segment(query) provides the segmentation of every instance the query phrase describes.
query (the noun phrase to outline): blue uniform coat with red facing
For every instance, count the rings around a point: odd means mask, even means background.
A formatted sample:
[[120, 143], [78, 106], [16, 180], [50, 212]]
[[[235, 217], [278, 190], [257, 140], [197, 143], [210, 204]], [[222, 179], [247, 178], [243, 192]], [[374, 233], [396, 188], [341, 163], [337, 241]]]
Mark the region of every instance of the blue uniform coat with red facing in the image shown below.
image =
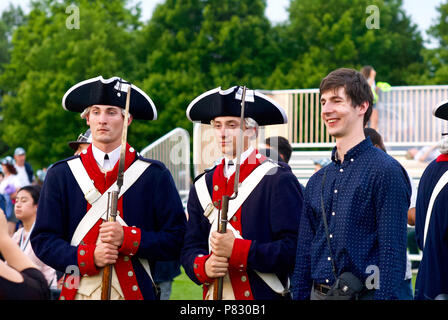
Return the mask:
[[[118, 210], [128, 227], [124, 227], [124, 241], [119, 250], [119, 257], [115, 266], [122, 291], [126, 300], [155, 299], [151, 280], [137, 258], [147, 259], [152, 264], [158, 261], [179, 259], [186, 219], [182, 204], [170, 173], [163, 163], [141, 157], [127, 145], [125, 170], [137, 159], [152, 163], [118, 201]], [[31, 236], [31, 242], [36, 255], [45, 263], [62, 272], [66, 272], [70, 266], [78, 267], [81, 275], [94, 275], [101, 271], [93, 264], [93, 255], [99, 230], [100, 219], [84, 238], [79, 246], [72, 246], [70, 242], [77, 226], [90, 207], [66, 162], [74, 157], [56, 163], [48, 172], [42, 190], [38, 208], [36, 224]], [[93, 156], [90, 145], [85, 154], [81, 154], [81, 160], [96, 188], [102, 193], [117, 180], [118, 162], [112, 171], [105, 174], [100, 171]], [[68, 299], [73, 299], [76, 293], [76, 287], [69, 290], [64, 287], [61, 295]]]
[[[273, 291], [254, 271], [276, 274], [285, 288], [287, 286], [287, 278], [293, 272], [297, 242], [298, 221], [303, 207], [303, 197], [301, 188], [298, 181], [287, 164], [281, 162], [275, 173], [270, 172], [262, 179], [229, 222], [240, 234], [244, 240], [236, 238], [229, 262], [229, 275], [236, 300], [260, 300], [283, 299], [281, 295]], [[213, 279], [208, 278], [205, 272], [205, 263], [209, 255], [208, 239], [211, 226], [199, 201], [196, 188], [192, 186], [187, 206], [189, 217], [181, 259], [182, 264], [188, 276], [199, 285], [204, 284], [204, 298], [208, 288], [207, 284], [212, 283]], [[204, 174], [209, 194], [214, 202], [220, 200], [223, 194], [231, 195], [233, 191], [234, 173], [228, 181], [223, 175], [224, 159], [219, 165]], [[244, 180], [250, 173], [264, 161], [269, 161], [255, 150], [241, 166], [240, 177], [240, 182]]]

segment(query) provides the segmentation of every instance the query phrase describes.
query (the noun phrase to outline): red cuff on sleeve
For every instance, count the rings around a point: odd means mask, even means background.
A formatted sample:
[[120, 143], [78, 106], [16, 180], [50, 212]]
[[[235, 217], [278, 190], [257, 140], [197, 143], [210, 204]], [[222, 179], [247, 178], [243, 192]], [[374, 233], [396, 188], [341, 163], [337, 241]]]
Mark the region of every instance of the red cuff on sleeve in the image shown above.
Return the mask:
[[214, 280], [215, 279], [210, 278], [206, 275], [205, 268], [205, 263], [210, 256], [210, 254], [208, 255], [198, 255], [194, 261], [194, 272], [198, 280], [202, 283], [207, 285], [211, 284]]
[[78, 248], [77, 255], [78, 261], [78, 265], [80, 272], [80, 276], [86, 275], [90, 276], [99, 273], [100, 269], [99, 269], [95, 266], [94, 259], [94, 253], [96, 246], [94, 245], [79, 245]]
[[123, 226], [124, 233], [124, 237], [123, 242], [120, 248], [119, 249], [119, 253], [123, 254], [124, 255], [135, 255], [138, 250], [140, 244], [141, 238], [141, 231], [139, 228], [135, 227], [131, 227]]
[[247, 266], [247, 260], [250, 248], [251, 242], [253, 241], [249, 240], [239, 239], [235, 239], [231, 255], [229, 261], [229, 266], [230, 268], [234, 268], [239, 270], [242, 271], [246, 270]]

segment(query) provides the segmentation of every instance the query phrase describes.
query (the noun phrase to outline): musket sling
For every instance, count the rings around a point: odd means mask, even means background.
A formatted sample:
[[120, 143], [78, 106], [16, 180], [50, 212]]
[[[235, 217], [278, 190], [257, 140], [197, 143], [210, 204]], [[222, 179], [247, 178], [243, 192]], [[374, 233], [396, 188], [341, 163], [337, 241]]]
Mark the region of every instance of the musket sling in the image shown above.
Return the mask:
[[448, 171], [441, 176], [441, 177], [437, 183], [433, 190], [427, 210], [426, 215], [424, 230], [423, 244], [423, 248], [425, 246], [427, 234], [429, 226], [431, 216], [434, 203], [437, 197], [440, 192], [448, 183]]
[[[85, 236], [100, 218], [106, 220], [107, 210], [107, 193], [117, 189], [117, 185], [116, 182], [105, 192], [101, 195], [94, 185], [82, 163], [81, 158], [75, 158], [67, 162], [77, 182], [85, 196], [86, 200], [91, 204], [91, 207], [80, 222], [77, 227], [74, 233], [70, 244], [77, 247]], [[123, 184], [120, 190], [119, 198], [136, 182], [141, 175], [151, 164], [147, 162], [137, 159], [124, 173]], [[148, 260], [139, 258], [139, 261], [142, 265], [153, 283], [154, 284]], [[126, 222], [121, 217], [117, 215], [117, 221], [123, 226], [127, 226]]]

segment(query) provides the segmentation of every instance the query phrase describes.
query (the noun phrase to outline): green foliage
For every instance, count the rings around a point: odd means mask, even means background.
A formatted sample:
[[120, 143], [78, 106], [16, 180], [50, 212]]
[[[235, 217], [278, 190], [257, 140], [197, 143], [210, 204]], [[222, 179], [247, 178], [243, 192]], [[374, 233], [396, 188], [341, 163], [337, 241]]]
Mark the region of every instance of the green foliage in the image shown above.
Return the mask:
[[[282, 44], [294, 48], [278, 66], [272, 77], [268, 81], [270, 88], [299, 88], [318, 87], [321, 79], [332, 70], [341, 67], [347, 67], [359, 69], [364, 65], [372, 65], [377, 71], [379, 79], [395, 85], [401, 85], [408, 84], [409, 68], [415, 63], [421, 63], [423, 59], [420, 52], [423, 48], [421, 36], [405, 14], [402, 8], [402, 0], [292, 0], [289, 10], [290, 20], [282, 31], [288, 40]], [[367, 28], [366, 21], [370, 14], [365, 12], [368, 5], [376, 5], [379, 10], [379, 29]]]
[[[358, 69], [367, 64], [374, 66], [378, 73], [378, 80], [398, 85], [446, 82], [448, 77], [447, 58], [447, 26], [448, 5], [442, 5], [440, 22], [431, 29], [431, 33], [441, 44], [437, 50], [424, 49], [420, 34], [403, 11], [401, 0], [291, 0], [289, 21], [273, 27], [265, 16], [266, 0], [167, 0], [156, 7], [150, 20], [144, 23], [140, 21], [140, 7], [131, 7], [128, 0], [34, 0], [29, 14], [25, 16], [18, 8], [10, 7], [0, 19], [0, 102], [2, 121], [0, 128], [0, 154], [5, 155], [19, 145], [28, 150], [28, 158], [37, 169], [72, 154], [66, 143], [86, 129], [86, 124], [77, 114], [65, 111], [61, 108], [62, 97], [68, 88], [80, 81], [100, 75], [104, 77], [120, 76], [134, 83], [145, 91], [154, 101], [158, 110], [158, 121], [134, 121], [129, 129], [128, 140], [138, 151], [175, 127], [193, 128], [184, 114], [189, 102], [202, 92], [220, 86], [224, 88], [240, 84], [259, 89], [283, 89], [317, 87], [323, 77], [335, 68], [350, 67]], [[372, 4], [378, 6], [380, 13], [380, 29], [368, 29], [366, 8]], [[66, 24], [72, 13], [65, 10], [71, 5], [78, 6], [80, 16], [80, 29], [69, 29]]]
[[429, 28], [428, 33], [433, 39], [437, 41], [439, 46], [435, 48], [426, 50], [424, 51], [425, 69], [420, 81], [427, 84], [446, 84], [448, 81], [448, 50], [448, 2], [447, 2], [440, 5], [437, 9], [439, 16], [438, 22]]
[[[64, 111], [61, 107], [62, 98], [66, 90], [79, 81], [100, 75], [107, 77], [120, 74], [125, 79], [136, 59], [131, 55], [134, 35], [131, 31], [136, 29], [139, 24], [138, 17], [131, 14], [130, 10], [125, 8], [126, 0], [90, 1], [86, 0], [61, 2], [45, 0], [34, 2], [26, 24], [18, 27], [13, 36], [11, 58], [0, 78], [0, 86], [8, 93], [3, 96], [2, 105], [3, 124], [0, 128], [1, 139], [6, 142], [11, 150], [19, 145], [25, 147], [32, 164], [36, 167], [47, 166], [57, 160], [68, 156], [73, 152], [67, 147], [67, 142], [76, 138], [79, 133], [86, 130], [85, 122], [81, 120], [78, 114]], [[80, 8], [80, 29], [70, 29], [66, 27], [66, 21], [69, 16], [66, 12], [66, 7], [73, 3]]]
[[10, 51], [12, 46], [11, 41], [12, 34], [17, 27], [25, 23], [25, 16], [22, 9], [19, 7], [14, 7], [11, 3], [8, 8], [2, 13], [0, 20], [0, 72], [4, 71], [3, 70], [3, 65], [9, 61], [10, 57]]

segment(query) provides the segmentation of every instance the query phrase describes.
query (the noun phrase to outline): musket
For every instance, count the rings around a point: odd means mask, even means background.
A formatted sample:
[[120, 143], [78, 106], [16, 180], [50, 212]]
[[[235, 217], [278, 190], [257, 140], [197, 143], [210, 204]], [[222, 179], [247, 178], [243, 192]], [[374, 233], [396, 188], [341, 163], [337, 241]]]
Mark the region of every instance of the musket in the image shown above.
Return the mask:
[[[238, 194], [239, 181], [240, 171], [240, 160], [242, 152], [243, 142], [244, 116], [245, 104], [246, 88], [247, 87], [243, 86], [242, 99], [241, 106], [240, 129], [240, 133], [237, 139], [237, 155], [235, 176], [234, 183], [234, 194], [230, 197], [226, 195], [223, 195], [221, 201], [221, 208], [218, 214], [218, 232], [222, 234], [226, 233], [227, 229], [227, 223], [228, 207], [229, 201], [235, 199]], [[214, 280], [213, 300], [222, 300], [223, 286], [223, 277], [219, 277]]]
[[[118, 197], [123, 183], [125, 160], [126, 149], [127, 141], [127, 135], [129, 114], [129, 110], [131, 90], [131, 85], [129, 82], [126, 101], [124, 121], [122, 135], [121, 146], [118, 170], [117, 183], [117, 190], [111, 191], [108, 195], [108, 206], [107, 204], [108, 220], [110, 222], [116, 222], [117, 211]], [[112, 272], [113, 265], [106, 265], [103, 270], [101, 300], [110, 300], [111, 296]]]

